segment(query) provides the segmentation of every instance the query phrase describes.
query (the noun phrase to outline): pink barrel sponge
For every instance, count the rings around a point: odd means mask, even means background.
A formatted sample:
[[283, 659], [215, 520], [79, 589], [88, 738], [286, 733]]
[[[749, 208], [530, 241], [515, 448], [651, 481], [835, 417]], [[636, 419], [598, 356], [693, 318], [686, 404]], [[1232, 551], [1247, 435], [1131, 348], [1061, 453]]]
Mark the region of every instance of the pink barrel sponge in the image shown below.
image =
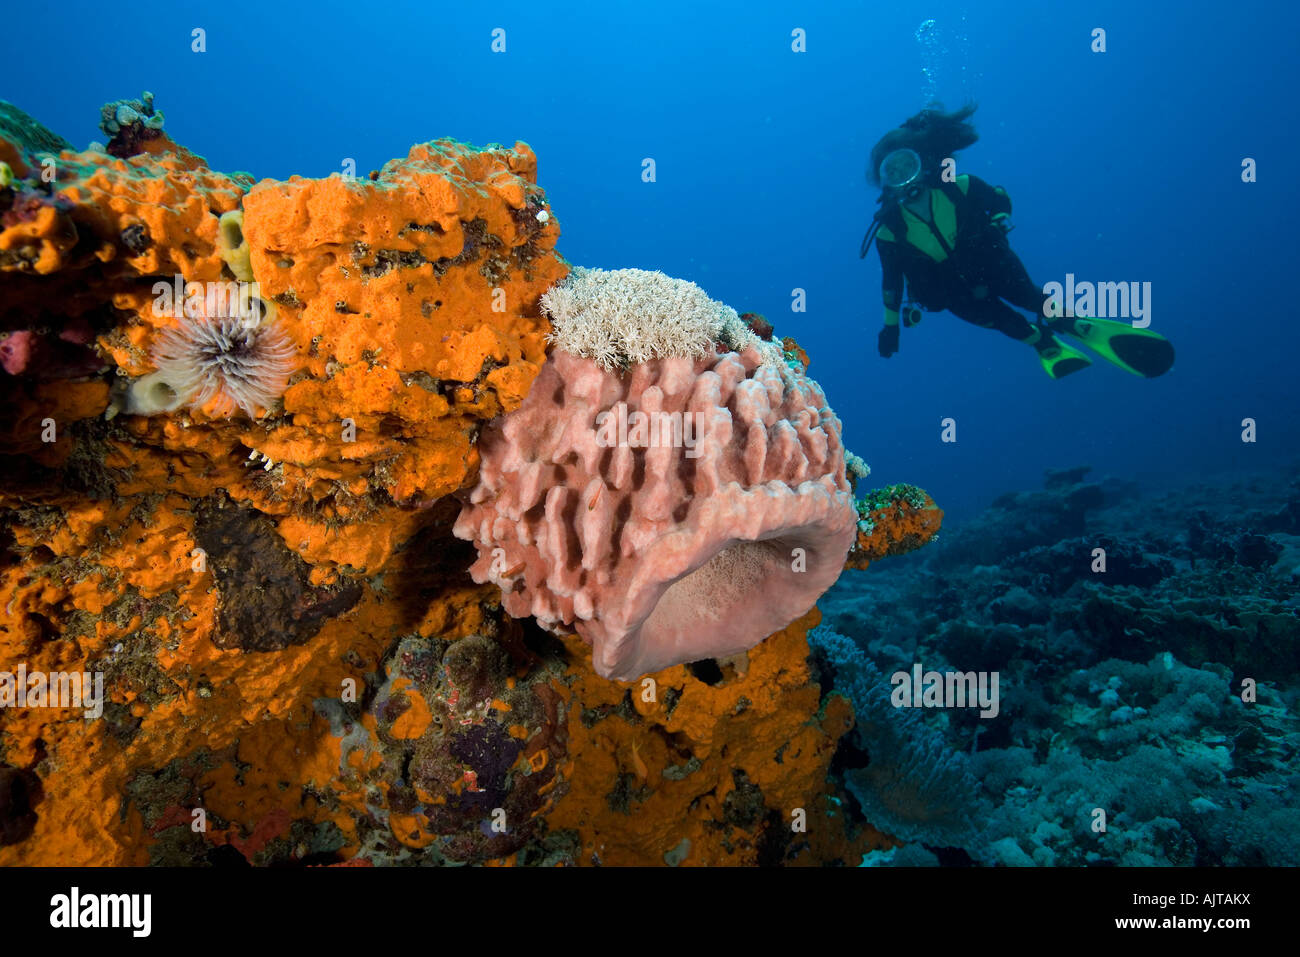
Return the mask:
[[846, 475], [840, 424], [819, 386], [796, 369], [777, 369], [751, 346], [702, 358], [670, 357], [641, 361], [622, 373], [556, 348], [519, 409], [490, 425], [480, 438], [481, 473], [454, 526], [455, 535], [474, 542], [480, 556], [470, 569], [475, 581], [499, 584], [505, 609], [515, 617], [531, 616], [556, 633], [570, 626], [593, 646], [594, 668], [602, 676], [626, 681], [675, 664], [739, 653], [803, 615], [838, 577], [855, 534], [857, 517]]

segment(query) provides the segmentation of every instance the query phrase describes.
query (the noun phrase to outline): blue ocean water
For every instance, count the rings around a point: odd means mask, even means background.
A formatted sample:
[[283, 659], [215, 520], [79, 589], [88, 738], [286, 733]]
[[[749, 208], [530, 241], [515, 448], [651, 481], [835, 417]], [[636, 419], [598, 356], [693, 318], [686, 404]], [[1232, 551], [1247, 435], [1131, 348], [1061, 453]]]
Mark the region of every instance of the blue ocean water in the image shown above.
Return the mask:
[[[1045, 468], [1085, 464], [1156, 487], [1191, 476], [1277, 466], [1291, 460], [1300, 434], [1293, 383], [1296, 180], [1288, 165], [1300, 147], [1288, 100], [1298, 77], [1291, 46], [1300, 13], [1283, 3], [993, 3], [566, 4], [562, 11], [525, 3], [467, 6], [393, 2], [374, 12], [341, 5], [234, 3], [177, 7], [158, 17], [147, 4], [114, 4], [115, 26], [63, 31], [57, 83], [44, 46], [6, 42], [7, 97], [79, 145], [99, 138], [95, 105], [152, 90], [172, 136], [223, 170], [247, 169], [258, 177], [327, 176], [351, 157], [363, 172], [404, 154], [412, 143], [446, 135], [477, 144], [526, 140], [540, 156], [540, 180], [563, 226], [559, 250], [577, 265], [654, 268], [692, 280], [741, 311], [760, 311], [812, 353], [812, 370], [845, 424], [847, 445], [871, 463], [878, 482], [910, 481], [927, 488], [955, 520], [1009, 488], [1033, 486]], [[974, 99], [980, 142], [959, 155], [960, 169], [1005, 187], [1014, 202], [1011, 242], [1037, 284], [1063, 279], [1152, 282], [1152, 327], [1175, 342], [1178, 360], [1170, 375], [1143, 382], [1103, 363], [1065, 380], [1050, 381], [1027, 348], [941, 313], [904, 332], [901, 352], [886, 362], [875, 353], [881, 317], [879, 260], [856, 255], [877, 194], [864, 180], [865, 158], [875, 140], [936, 97], [951, 109]], [[60, 7], [65, 22], [103, 23], [104, 6], [79, 0]], [[957, 419], [957, 443], [940, 442], [940, 419]], [[1248, 156], [1258, 163], [1258, 182], [1242, 183], [1240, 164]], [[1241, 442], [1241, 419], [1258, 422], [1258, 442]], [[190, 29], [206, 30], [207, 52], [192, 53]], [[1092, 53], [1092, 30], [1106, 30], [1107, 52]], [[656, 182], [642, 182], [642, 160], [655, 159]], [[806, 312], [791, 311], [794, 289], [806, 291]], [[795, 29], [806, 31], [806, 53], [791, 50]], [[505, 53], [490, 49], [497, 28], [505, 30]]]

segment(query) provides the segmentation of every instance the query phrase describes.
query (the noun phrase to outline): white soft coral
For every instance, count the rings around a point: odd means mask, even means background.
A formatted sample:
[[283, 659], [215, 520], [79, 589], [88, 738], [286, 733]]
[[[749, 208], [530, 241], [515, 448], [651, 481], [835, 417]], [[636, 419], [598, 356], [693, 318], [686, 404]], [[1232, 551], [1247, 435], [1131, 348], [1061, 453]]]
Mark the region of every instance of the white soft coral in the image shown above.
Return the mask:
[[736, 312], [711, 298], [693, 282], [669, 277], [660, 272], [635, 269], [603, 270], [578, 267], [541, 297], [541, 305], [552, 321], [551, 342], [570, 353], [594, 360], [610, 372], [653, 359], [678, 356], [700, 358], [710, 354]]

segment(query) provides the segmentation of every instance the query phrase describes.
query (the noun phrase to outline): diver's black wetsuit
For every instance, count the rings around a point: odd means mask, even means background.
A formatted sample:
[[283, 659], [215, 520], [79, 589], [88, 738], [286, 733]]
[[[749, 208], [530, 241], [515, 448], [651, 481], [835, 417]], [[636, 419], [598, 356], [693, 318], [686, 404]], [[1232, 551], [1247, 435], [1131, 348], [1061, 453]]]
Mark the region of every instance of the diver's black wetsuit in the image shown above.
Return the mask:
[[1012, 205], [1005, 191], [969, 174], [952, 183], [933, 183], [926, 195], [932, 215], [929, 222], [893, 203], [880, 213], [883, 225], [876, 237], [883, 274], [883, 294], [887, 325], [896, 323], [906, 281], [911, 298], [929, 311], [946, 310], [978, 326], [995, 329], [1022, 342], [1034, 336], [1035, 326], [1012, 305], [1040, 316], [1044, 298], [993, 218], [1009, 215]]

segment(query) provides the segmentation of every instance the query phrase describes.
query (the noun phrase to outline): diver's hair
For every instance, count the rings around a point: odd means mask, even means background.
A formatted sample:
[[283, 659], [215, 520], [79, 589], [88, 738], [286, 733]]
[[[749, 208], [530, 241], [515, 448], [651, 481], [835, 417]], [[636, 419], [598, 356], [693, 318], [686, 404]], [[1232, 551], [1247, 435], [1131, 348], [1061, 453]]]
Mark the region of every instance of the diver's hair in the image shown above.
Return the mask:
[[869, 181], [880, 186], [879, 167], [885, 156], [897, 149], [913, 149], [920, 155], [925, 171], [933, 177], [943, 159], [975, 143], [979, 135], [968, 120], [977, 109], [977, 103], [970, 102], [953, 113], [944, 113], [940, 103], [935, 103], [915, 114], [898, 127], [888, 132], [872, 147], [867, 173]]

